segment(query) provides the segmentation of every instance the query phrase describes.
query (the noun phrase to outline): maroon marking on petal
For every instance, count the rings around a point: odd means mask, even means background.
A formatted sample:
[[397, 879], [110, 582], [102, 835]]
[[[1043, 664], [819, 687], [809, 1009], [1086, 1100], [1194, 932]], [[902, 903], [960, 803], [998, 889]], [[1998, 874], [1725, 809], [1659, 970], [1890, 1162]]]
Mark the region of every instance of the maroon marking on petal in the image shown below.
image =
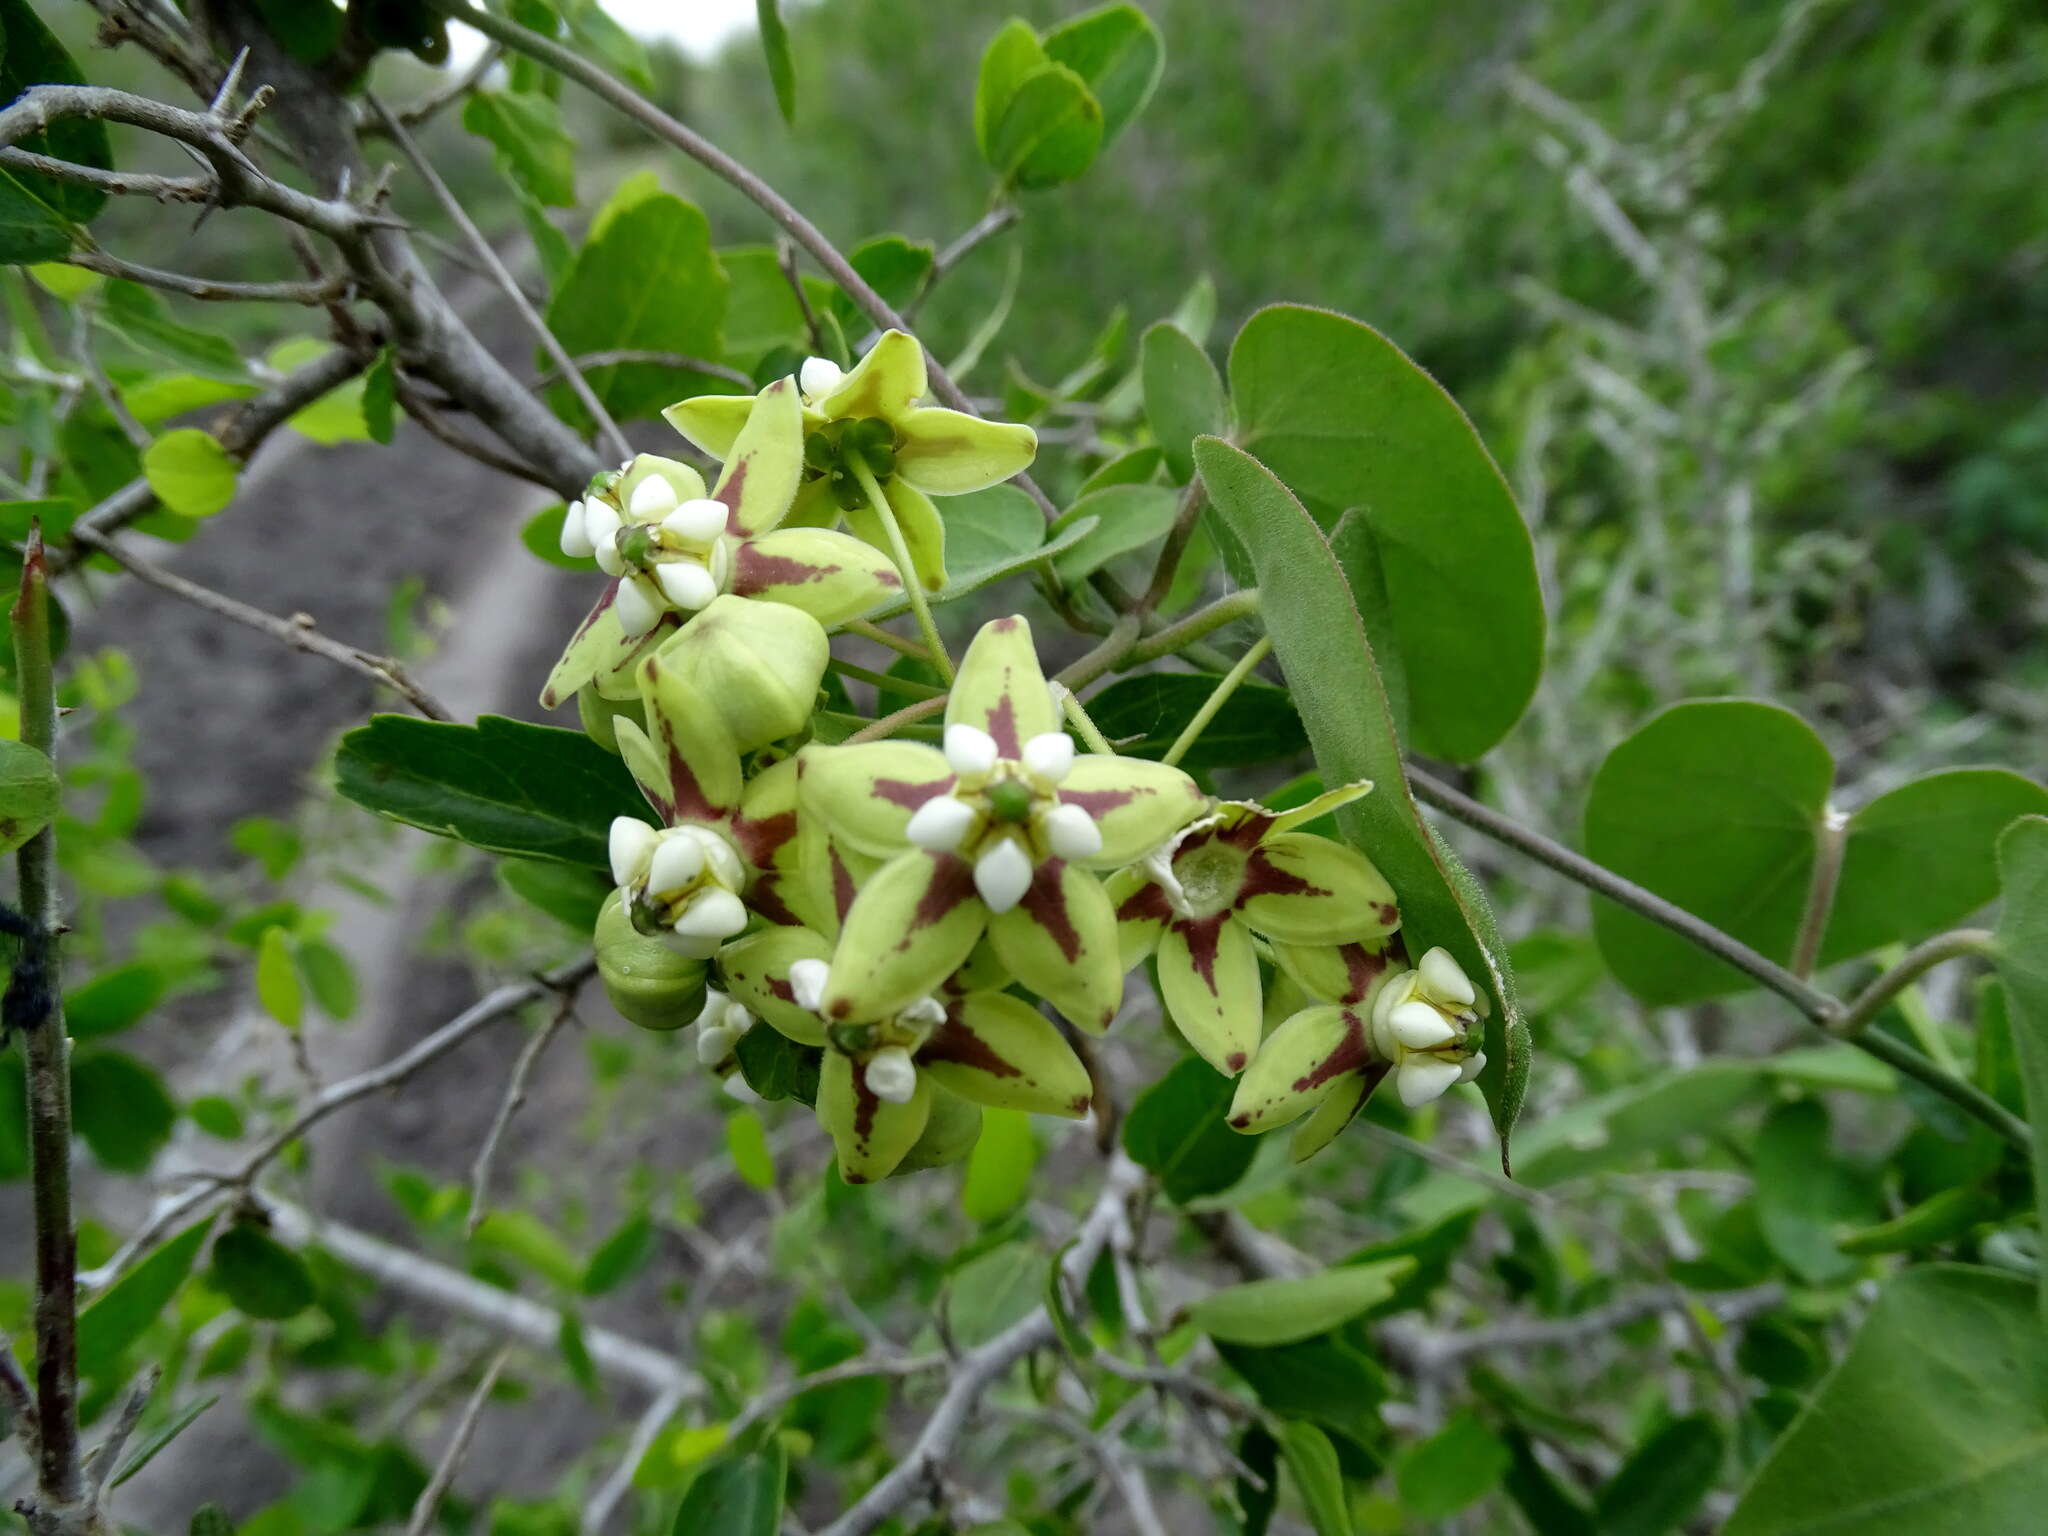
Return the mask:
[[745, 531], [739, 522], [738, 507], [751, 463], [751, 456], [733, 461], [728, 465], [728, 478], [715, 494], [715, 499], [724, 503], [728, 509], [727, 532], [734, 535], [744, 535]]
[[667, 750], [669, 774], [674, 802], [667, 813], [670, 820], [720, 821], [726, 817], [726, 808], [713, 805], [704, 792], [669, 731], [664, 725], [662, 731]]
[[1232, 846], [1249, 851], [1263, 841], [1274, 821], [1273, 817], [1261, 814], [1248, 817], [1245, 821], [1220, 833], [1221, 839]]
[[855, 882], [837, 847], [829, 846], [828, 851], [835, 908], [839, 921], [843, 924], [853, 904], [857, 891]]
[[1008, 633], [1018, 628], [1022, 622], [1019, 615], [1009, 615], [990, 622], [987, 627], [992, 630], [999, 633]]
[[995, 740], [999, 757], [1014, 760], [1021, 756], [1021, 744], [1017, 729], [1015, 708], [1007, 689], [987, 713], [987, 732]]
[[1157, 793], [1152, 788], [1137, 789], [1113, 789], [1086, 791], [1067, 789], [1060, 790], [1058, 798], [1063, 803], [1080, 805], [1094, 819], [1099, 820], [1107, 814], [1128, 804], [1140, 796]]
[[1346, 1010], [1344, 1017], [1347, 1025], [1345, 1036], [1330, 1054], [1307, 1074], [1295, 1080], [1292, 1086], [1293, 1092], [1307, 1091], [1333, 1081], [1338, 1076], [1365, 1066], [1370, 1057], [1363, 1023], [1354, 1012]]
[[1254, 896], [1268, 895], [1291, 896], [1328, 896], [1334, 894], [1278, 866], [1262, 848], [1254, 851], [1247, 860], [1239, 898], [1240, 902]]
[[957, 1064], [1001, 1078], [1015, 1078], [1023, 1075], [1018, 1067], [1000, 1056], [979, 1036], [954, 1016], [949, 1016], [918, 1052], [919, 1061]]
[[931, 861], [931, 878], [913, 915], [910, 927], [897, 947], [899, 952], [908, 948], [917, 933], [938, 923], [975, 894], [972, 865], [955, 854], [934, 854], [928, 856]]
[[734, 561], [731, 590], [734, 595], [747, 597], [773, 586], [792, 587], [825, 579], [843, 570], [839, 564], [819, 565], [789, 557], [763, 554], [750, 540], [739, 544]]
[[1077, 1118], [1087, 1116], [1092, 1104], [1092, 1094], [1082, 1094], [1076, 1096], [1070, 1103], [1071, 1112]]
[[1083, 947], [1080, 936], [1074, 926], [1064, 897], [1062, 874], [1066, 866], [1062, 860], [1050, 859], [1037, 867], [1032, 883], [1018, 904], [1052, 938], [1069, 964], [1078, 959]]
[[766, 871], [772, 863], [775, 853], [796, 836], [798, 823], [796, 810], [790, 810], [765, 817], [735, 819], [734, 832], [742, 853], [759, 870]]
[[1347, 984], [1345, 994], [1337, 1001], [1348, 1005], [1362, 1002], [1373, 985], [1388, 968], [1389, 958], [1385, 951], [1375, 953], [1361, 944], [1353, 943], [1342, 946], [1340, 952], [1346, 966]]
[[1247, 1062], [1247, 1055], [1243, 1052], [1239, 1051], [1230, 1053], [1226, 1058], [1226, 1064], [1229, 1071], [1235, 1073], [1242, 1071]]
[[1398, 925], [1400, 919], [1398, 907], [1391, 903], [1374, 903], [1375, 910], [1380, 922], [1391, 927]]
[[1183, 921], [1175, 925], [1175, 930], [1185, 940], [1194, 969], [1214, 996], [1217, 992], [1215, 967], [1220, 947], [1220, 931], [1230, 915], [1226, 912], [1199, 919]]
[[930, 800], [951, 790], [957, 779], [949, 774], [943, 778], [921, 783], [896, 779], [876, 779], [872, 792], [875, 797], [913, 813]]
[[879, 1110], [880, 1100], [867, 1086], [861, 1064], [856, 1062], [852, 1069], [852, 1082], [855, 1105], [854, 1128], [856, 1137], [863, 1143], [867, 1142], [871, 1135], [875, 1118]]
[[781, 893], [782, 879], [778, 874], [770, 873], [759, 878], [747, 894], [748, 907], [771, 924], [794, 927], [803, 926], [803, 920], [791, 910]]
[[1148, 920], [1165, 922], [1172, 918], [1171, 904], [1164, 889], [1154, 882], [1148, 881], [1139, 886], [1116, 910], [1115, 915], [1118, 922]]

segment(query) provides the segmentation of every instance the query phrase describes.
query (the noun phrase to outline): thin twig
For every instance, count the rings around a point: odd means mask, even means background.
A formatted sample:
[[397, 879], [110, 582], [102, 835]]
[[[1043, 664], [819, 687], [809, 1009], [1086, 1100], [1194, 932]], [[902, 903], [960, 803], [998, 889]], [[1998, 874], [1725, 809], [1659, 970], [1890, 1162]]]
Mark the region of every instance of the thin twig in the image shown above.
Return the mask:
[[497, 1351], [488, 1364], [456, 1423], [449, 1443], [429, 1480], [413, 1506], [405, 1536], [425, 1536], [432, 1526], [440, 1504], [452, 1485], [461, 1462], [466, 1454], [488, 1400], [511, 1353], [511, 1345], [506, 1345]]
[[366, 98], [371, 109], [493, 278], [566, 380], [577, 399], [605, 437], [616, 457], [629, 460], [633, 455], [632, 446], [504, 263], [447, 185], [419, 149], [408, 130], [375, 96]]
[[1859, 1036], [1901, 992], [1929, 971], [1950, 960], [1967, 957], [1985, 957], [1992, 953], [1996, 938], [1991, 931], [1982, 929], [1959, 929], [1926, 940], [1909, 951], [1901, 960], [1855, 996], [1830, 1025], [1830, 1031], [1849, 1039]]
[[1020, 216], [1014, 203], [1003, 203], [992, 209], [956, 239], [937, 253], [915, 293], [902, 312], [905, 322], [913, 322], [941, 281], [962, 261], [985, 241], [1015, 225]]
[[203, 586], [133, 553], [115, 540], [79, 527], [73, 529], [76, 541], [108, 555], [137, 578], [203, 610], [262, 633], [297, 650], [326, 659], [395, 692], [429, 720], [449, 721], [455, 717], [417, 682], [401, 663], [332, 639], [318, 631], [310, 616], [279, 617]]
[[679, 1381], [662, 1391], [655, 1397], [636, 1424], [625, 1451], [614, 1468], [590, 1499], [578, 1523], [581, 1536], [599, 1536], [616, 1508], [631, 1488], [639, 1468], [661, 1431], [680, 1410], [690, 1394], [686, 1383]]
[[107, 276], [205, 301], [275, 302], [319, 306], [345, 297], [350, 289], [349, 279], [339, 277], [320, 281], [239, 282], [201, 278], [130, 262], [101, 251], [74, 251], [67, 259], [70, 264]]
[[438, 441], [485, 467], [551, 491], [554, 485], [547, 475], [531, 466], [467, 437], [452, 426], [445, 417], [401, 376], [395, 379], [395, 398], [407, 416]]
[[[683, 353], [635, 348], [617, 348], [577, 355], [568, 361], [575, 370], [586, 373], [597, 368], [633, 364], [639, 364], [698, 373], [734, 384], [750, 394], [754, 389], [754, 381], [739, 369]], [[532, 386], [538, 392], [566, 376], [562, 365], [558, 363], [534, 378]]]
[[127, 1389], [113, 1427], [103, 1441], [89, 1454], [86, 1464], [95, 1501], [103, 1498], [109, 1481], [115, 1472], [124, 1449], [161, 1380], [162, 1366], [152, 1363], [145, 1367]]
[[494, 1161], [511, 1120], [526, 1101], [530, 1080], [537, 1064], [564, 1025], [574, 1016], [574, 995], [565, 993], [545, 1025], [529, 1039], [515, 1062], [505, 1093], [473, 1163], [470, 1184], [470, 1205], [466, 1233], [473, 1238], [485, 1216]]

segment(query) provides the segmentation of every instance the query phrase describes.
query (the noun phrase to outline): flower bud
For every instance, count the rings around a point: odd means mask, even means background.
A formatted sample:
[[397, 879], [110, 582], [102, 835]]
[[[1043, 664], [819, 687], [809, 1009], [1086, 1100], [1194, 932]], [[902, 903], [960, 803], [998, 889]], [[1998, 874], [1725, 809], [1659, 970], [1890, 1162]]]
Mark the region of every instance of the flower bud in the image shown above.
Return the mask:
[[[804, 730], [812, 718], [829, 655], [829, 643], [822, 627], [806, 613], [780, 603], [754, 601], [727, 595], [715, 598], [657, 652], [660, 673], [685, 679], [691, 689], [719, 712], [739, 752], [751, 751]], [[661, 708], [659, 695], [649, 701], [652, 708]]]
[[601, 909], [593, 937], [598, 974], [607, 996], [620, 1015], [641, 1028], [660, 1031], [679, 1030], [696, 1021], [704, 1009], [707, 972], [705, 961], [676, 954], [662, 939], [644, 937], [635, 930], [619, 893], [615, 891]]
[[637, 695], [623, 700], [608, 699], [595, 685], [586, 685], [577, 691], [577, 701], [580, 723], [588, 736], [607, 751], [617, 755], [619, 751], [616, 736], [616, 722], [623, 718], [645, 729], [644, 709]]
[[590, 558], [594, 553], [594, 547], [589, 537], [582, 500], [574, 500], [567, 505], [559, 537], [559, 548], [566, 557], [577, 559]]

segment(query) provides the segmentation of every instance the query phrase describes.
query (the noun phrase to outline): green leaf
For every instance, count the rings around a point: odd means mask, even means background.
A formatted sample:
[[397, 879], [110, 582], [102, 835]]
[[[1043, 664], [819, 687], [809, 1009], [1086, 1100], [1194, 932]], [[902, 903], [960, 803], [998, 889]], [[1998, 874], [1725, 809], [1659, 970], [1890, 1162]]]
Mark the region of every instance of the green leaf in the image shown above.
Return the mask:
[[1217, 513], [1253, 559], [1262, 596], [1261, 613], [1326, 784], [1373, 780], [1375, 790], [1337, 813], [1345, 840], [1369, 852], [1401, 897], [1404, 933], [1412, 954], [1442, 945], [1492, 998], [1495, 1006], [1487, 1024], [1488, 1065], [1479, 1079], [1502, 1142], [1503, 1162], [1526, 1088], [1531, 1047], [1498, 928], [1485, 898], [1455, 856], [1423, 819], [1407, 788], [1401, 752], [1371, 649], [1339, 567], [1313, 520], [1272, 472], [1248, 454], [1214, 437], [1196, 439], [1195, 464]]
[[223, 334], [187, 326], [175, 320], [154, 291], [127, 280], [112, 279], [103, 284], [103, 303], [95, 315], [100, 324], [127, 343], [201, 375], [231, 382], [245, 381], [250, 373], [234, 340]]
[[560, 537], [567, 510], [567, 503], [555, 503], [543, 509], [522, 525], [520, 537], [527, 550], [543, 562], [558, 568], [589, 575], [597, 570], [595, 560], [589, 557], [575, 557], [564, 554], [560, 546]]
[[[1778, 706], [1722, 698], [1681, 703], [1659, 713], [1610, 753], [1593, 778], [1585, 818], [1585, 849], [1592, 859], [1696, 914], [1770, 957], [1788, 959], [1811, 882], [1816, 843], [1834, 767], [1826, 748], [1803, 720]], [[1595, 932], [1605, 959], [1622, 984], [1654, 1005], [1690, 1002], [1749, 986], [1748, 979], [1668, 930], [1604, 901], [1595, 901]]]
[[[1125, 677], [1089, 699], [1088, 710], [1097, 725], [1124, 755], [1156, 759], [1162, 755], [1222, 679], [1211, 673], [1154, 672]], [[1186, 768], [1229, 768], [1296, 756], [1308, 749], [1308, 737], [1287, 691], [1266, 684], [1245, 683], [1232, 694], [1181, 761]]]
[[559, 207], [574, 207], [576, 146], [567, 133], [557, 103], [538, 93], [474, 90], [465, 101], [461, 119], [464, 128], [494, 145], [500, 165], [513, 180], [541, 204]]
[[188, 1525], [188, 1536], [236, 1536], [236, 1528], [233, 1520], [220, 1505], [209, 1502], [198, 1507], [193, 1514]]
[[318, 64], [330, 56], [342, 38], [346, 17], [344, 11], [329, 0], [256, 0], [256, 6], [268, 28], [292, 56], [304, 63]]
[[109, 1483], [109, 1488], [118, 1487], [139, 1473], [219, 1399], [218, 1393], [196, 1399], [180, 1408], [135, 1448]]
[[59, 261], [68, 254], [72, 243], [69, 230], [51, 209], [5, 172], [0, 172], [0, 265], [19, 265]]
[[752, 1455], [721, 1460], [706, 1468], [693, 1482], [677, 1514], [672, 1530], [674, 1536], [775, 1536], [781, 1526], [786, 1484], [786, 1453], [780, 1440], [772, 1438], [762, 1450]]
[[1044, 543], [1046, 525], [1037, 507], [1024, 492], [1007, 483], [964, 495], [940, 499], [937, 503], [944, 523], [946, 559], [957, 578], [1031, 556]]
[[1074, 542], [1051, 564], [1062, 582], [1070, 586], [1081, 584], [1090, 573], [1122, 555], [1144, 548], [1164, 537], [1176, 519], [1178, 496], [1168, 487], [1145, 485], [1112, 486], [1080, 498], [1048, 531], [1055, 538], [1084, 519], [1096, 523], [1092, 531]]
[[325, 939], [312, 937], [299, 939], [295, 947], [298, 970], [313, 1001], [330, 1018], [338, 1022], [345, 1022], [354, 1016], [358, 1002], [358, 990], [353, 967], [344, 953]]
[[47, 755], [33, 746], [14, 740], [0, 740], [0, 853], [11, 852], [29, 840], [56, 816], [61, 801], [61, 787], [54, 767]]
[[1385, 621], [1365, 602], [1368, 635], [1382, 671], [1404, 675], [1414, 750], [1459, 762], [1474, 761], [1509, 733], [1533, 695], [1543, 663], [1545, 621], [1532, 544], [1506, 483], [1467, 417], [1437, 383], [1378, 332], [1348, 317], [1297, 305], [1260, 310], [1238, 333], [1229, 360], [1231, 396], [1238, 419], [1238, 440], [1313, 508], [1326, 527], [1345, 509], [1356, 508], [1369, 528], [1386, 585]]
[[295, 959], [293, 937], [283, 926], [274, 925], [264, 930], [258, 949], [255, 971], [255, 985], [259, 1001], [267, 1013], [287, 1031], [296, 1032], [302, 1027], [304, 1012], [304, 991]]
[[1718, 1480], [1725, 1453], [1724, 1434], [1714, 1420], [1702, 1414], [1675, 1419], [1642, 1442], [1599, 1493], [1595, 1504], [1602, 1536], [1660, 1536], [1683, 1527], [1692, 1518]]
[[991, 167], [995, 169], [994, 146], [996, 129], [1023, 79], [1049, 61], [1035, 32], [1023, 19], [1013, 18], [994, 34], [980, 62], [974, 106], [974, 128], [977, 146]]
[[556, 1346], [570, 1377], [587, 1397], [595, 1402], [604, 1396], [602, 1379], [589, 1349], [581, 1315], [572, 1308], [565, 1308], [561, 1314], [557, 1330]]
[[[619, 348], [668, 352], [704, 359], [719, 358], [727, 279], [711, 248], [708, 224], [698, 208], [661, 189], [646, 175], [630, 178], [599, 213], [592, 231], [547, 310], [547, 323], [571, 357]], [[662, 407], [705, 388], [726, 388], [691, 372], [647, 363], [626, 363], [590, 369], [585, 376], [593, 391], [617, 420], [653, 415]], [[583, 414], [566, 383], [551, 388], [550, 402], [565, 418], [581, 424]]]
[[152, 442], [142, 456], [143, 469], [151, 490], [169, 511], [188, 518], [205, 518], [225, 509], [235, 497], [239, 465], [215, 437], [199, 428], [178, 428], [161, 435]]
[[984, 1343], [1029, 1314], [1042, 1298], [1041, 1255], [1027, 1242], [1009, 1242], [981, 1254], [962, 1265], [951, 1279], [949, 1313], [953, 1334], [963, 1346], [971, 1347]]
[[566, 10], [571, 35], [612, 73], [624, 77], [643, 94], [653, 94], [656, 84], [644, 44], [612, 16], [598, 0], [578, 0]]
[[[2033, 1180], [2043, 1235], [2041, 1251], [2048, 1254], [2048, 817], [2028, 816], [2014, 823], [1999, 840], [1998, 857], [2003, 887], [2003, 902], [1995, 933], [1993, 956], [2005, 991], [2013, 1045], [2016, 1053], [2032, 1137]], [[2043, 1316], [2048, 1319], [2048, 1267], [2041, 1275]]]
[[1124, 1122], [1122, 1137], [1125, 1149], [1134, 1160], [1157, 1175], [1169, 1197], [1181, 1203], [1222, 1192], [1242, 1178], [1256, 1153], [1256, 1140], [1230, 1131], [1225, 1120], [1234, 1084], [1198, 1057], [1188, 1056], [1138, 1096]]
[[1846, 1355], [1775, 1445], [1724, 1527], [1722, 1536], [1814, 1536], [1839, 1531], [1861, 1536], [1926, 1536], [1933, 1532], [2019, 1532], [2037, 1528], [2048, 1485], [2048, 1345], [2026, 1281], [1984, 1268], [1928, 1264], [1894, 1277], [1871, 1309]]
[[993, 130], [987, 159], [1005, 182], [1022, 189], [1039, 189], [1077, 178], [1090, 167], [1103, 140], [1103, 110], [1079, 74], [1059, 63], [1045, 63], [1019, 80]]
[[1224, 1342], [1260, 1346], [1295, 1343], [1332, 1329], [1387, 1300], [1416, 1267], [1414, 1259], [1402, 1258], [1377, 1263], [1338, 1266], [1304, 1277], [1253, 1281], [1212, 1292], [1185, 1307], [1185, 1320], [1196, 1329]]
[[1327, 1435], [1320, 1428], [1302, 1421], [1290, 1421], [1280, 1428], [1281, 1451], [1316, 1536], [1350, 1536], [1353, 1529], [1337, 1454]]
[[[950, 581], [944, 590], [930, 598], [934, 605], [956, 601], [982, 588], [1024, 571], [1045, 566], [1057, 555], [1086, 538], [1097, 527], [1094, 517], [1085, 517], [1064, 528], [1058, 536], [1028, 551], [1009, 556], [987, 566], [962, 568], [954, 566], [949, 552]], [[907, 602], [898, 602], [871, 615], [876, 620], [894, 617], [908, 611]]]
[[776, 1180], [774, 1163], [762, 1120], [750, 1110], [742, 1108], [728, 1115], [725, 1124], [725, 1143], [741, 1181], [755, 1189], [765, 1191], [774, 1189]]
[[2000, 769], [1966, 768], [1928, 774], [1872, 801], [1850, 817], [1835, 903], [1820, 953], [1822, 965], [1930, 935], [1988, 904], [1998, 891], [1995, 849], [2000, 833], [2019, 816], [2048, 813], [2048, 789], [2016, 773]]
[[1200, 344], [1174, 324], [1162, 320], [1147, 329], [1141, 341], [1140, 362], [1146, 418], [1174, 479], [1185, 484], [1193, 475], [1192, 440], [1201, 435], [1225, 436], [1229, 428], [1229, 407], [1221, 377]]
[[654, 1254], [658, 1235], [650, 1214], [643, 1209], [629, 1216], [593, 1253], [580, 1279], [580, 1289], [584, 1295], [594, 1297], [612, 1292], [642, 1269]]
[[1029, 1116], [1020, 1111], [994, 1108], [983, 1110], [981, 1132], [969, 1157], [961, 1189], [961, 1207], [970, 1220], [986, 1224], [998, 1221], [1017, 1208], [1027, 1196], [1039, 1152]]
[[530, 1212], [514, 1209], [491, 1210], [478, 1225], [470, 1240], [479, 1250], [512, 1259], [566, 1291], [580, 1291], [588, 1268], [547, 1224]]
[[1234, 1478], [1233, 1491], [1242, 1514], [1240, 1536], [1266, 1536], [1278, 1501], [1278, 1442], [1261, 1423], [1254, 1421], [1246, 1427], [1239, 1439], [1237, 1455], [1245, 1470]]
[[652, 819], [623, 763], [578, 731], [538, 726], [486, 714], [472, 727], [383, 713], [343, 738], [336, 759], [337, 787], [344, 796], [383, 816], [494, 851], [607, 869], [610, 821], [621, 814]]
[[[932, 267], [935, 253], [931, 244], [911, 241], [897, 233], [868, 239], [847, 254], [850, 266], [892, 307], [900, 311], [914, 298]], [[831, 310], [848, 336], [864, 333], [869, 323], [865, 314], [843, 290], [833, 290]]]
[[103, 1166], [121, 1172], [145, 1172], [174, 1129], [179, 1111], [157, 1071], [132, 1056], [109, 1050], [77, 1051], [71, 1064], [74, 1128]]
[[[12, 103], [27, 87], [37, 84], [87, 84], [78, 66], [38, 16], [35, 7], [26, 0], [0, 0], [0, 99]], [[106, 123], [92, 117], [66, 117], [53, 122], [46, 130], [24, 135], [13, 141], [15, 148], [98, 169], [112, 169], [113, 163]], [[71, 221], [86, 222], [98, 214], [109, 194], [91, 186], [24, 172], [13, 175], [0, 172], [0, 178], [23, 190], [17, 195], [32, 197]]]
[[391, 347], [387, 346], [380, 350], [364, 376], [361, 407], [365, 425], [371, 439], [381, 444], [389, 444], [394, 437], [396, 404], [396, 374], [395, 355]]
[[183, 1285], [212, 1224], [211, 1215], [186, 1228], [144, 1257], [82, 1309], [78, 1324], [77, 1354], [79, 1374], [107, 1383], [116, 1372], [129, 1348], [144, 1334]]
[[1164, 47], [1156, 29], [1144, 12], [1129, 4], [1112, 4], [1074, 18], [1046, 32], [1041, 40], [1045, 55], [1078, 73], [1101, 105], [1103, 145], [1115, 139], [1145, 106], [1164, 71]]
[[505, 889], [582, 936], [591, 933], [604, 902], [614, 889], [607, 873], [545, 860], [511, 858], [499, 861], [497, 879]]
[[795, 76], [788, 34], [777, 0], [756, 0], [756, 10], [763, 51], [779, 109], [785, 122], [793, 124], [796, 109]]
[[1396, 1481], [1403, 1507], [1415, 1518], [1432, 1521], [1446, 1519], [1476, 1503], [1500, 1482], [1513, 1460], [1508, 1446], [1469, 1408], [1454, 1414], [1440, 1431], [1411, 1448], [1397, 1463]]
[[245, 399], [257, 393], [257, 386], [247, 382], [217, 379], [190, 372], [154, 373], [121, 385], [119, 395], [129, 412], [143, 426], [152, 426], [184, 413], [231, 400]]
[[161, 1001], [167, 989], [163, 970], [150, 963], [133, 963], [106, 970], [64, 995], [64, 1026], [74, 1041], [97, 1039], [116, 1034], [134, 1025]]
[[250, 1318], [275, 1321], [293, 1317], [313, 1303], [316, 1294], [311, 1272], [301, 1256], [283, 1245], [254, 1222], [235, 1223], [215, 1241], [207, 1279], [235, 1307]]
[[1095, 1352], [1096, 1346], [1080, 1319], [1075, 1316], [1068, 1299], [1065, 1267], [1068, 1255], [1076, 1240], [1070, 1240], [1055, 1255], [1048, 1270], [1045, 1286], [1044, 1304], [1061, 1346], [1076, 1361], [1089, 1359]]
[[794, 1099], [810, 1107], [816, 1104], [822, 1054], [817, 1049], [800, 1046], [764, 1022], [757, 1023], [736, 1041], [734, 1051], [744, 1081], [765, 1100]]
[[1836, 1246], [1838, 1233], [1869, 1224], [1879, 1215], [1875, 1189], [1833, 1153], [1827, 1108], [1816, 1100], [1780, 1104], [1767, 1118], [1757, 1138], [1754, 1154], [1755, 1204], [1761, 1232], [1773, 1253], [1807, 1284], [1820, 1285], [1838, 1281], [1855, 1272], [1859, 1263]]

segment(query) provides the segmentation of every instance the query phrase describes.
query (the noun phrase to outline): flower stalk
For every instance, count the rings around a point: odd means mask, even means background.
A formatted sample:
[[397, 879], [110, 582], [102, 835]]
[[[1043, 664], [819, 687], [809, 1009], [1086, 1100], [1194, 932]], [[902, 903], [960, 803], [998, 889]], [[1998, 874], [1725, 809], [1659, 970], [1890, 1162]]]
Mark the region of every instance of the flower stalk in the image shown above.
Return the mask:
[[928, 653], [928, 659], [949, 687], [954, 679], [954, 666], [938, 631], [899, 522], [875, 474], [864, 460], [854, 456], [848, 463], [887, 535], [890, 553], [904, 582], [904, 591]]

